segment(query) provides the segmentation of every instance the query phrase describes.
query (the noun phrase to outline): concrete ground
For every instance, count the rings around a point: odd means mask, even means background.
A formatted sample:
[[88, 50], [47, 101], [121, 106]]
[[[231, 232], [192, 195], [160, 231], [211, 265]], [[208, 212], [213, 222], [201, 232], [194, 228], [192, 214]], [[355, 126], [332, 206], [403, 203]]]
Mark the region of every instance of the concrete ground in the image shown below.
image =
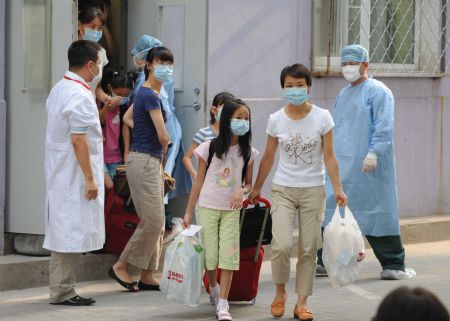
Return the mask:
[[[111, 280], [104, 280], [79, 283], [77, 290], [82, 296], [93, 297], [97, 300], [97, 305], [89, 307], [66, 307], [49, 305], [47, 300], [48, 292], [46, 287], [0, 292], [0, 320], [5, 321], [19, 320], [42, 321], [64, 320], [69, 321], [82, 321], [93, 320], [104, 321], [193, 320], [216, 320], [213, 308], [208, 302], [208, 296], [203, 292], [200, 306], [193, 308], [167, 300], [161, 293], [129, 293], [122, 291], [121, 287]], [[431, 243], [411, 244], [406, 246], [407, 264], [416, 269], [418, 275], [415, 279], [402, 281], [379, 281], [380, 268], [372, 252], [368, 251], [366, 259], [362, 264], [360, 278], [356, 283], [342, 290], [334, 290], [327, 278], [316, 278], [315, 292], [309, 301], [310, 307], [315, 313], [315, 320], [328, 321], [370, 321], [381, 299], [391, 290], [402, 285], [427, 287], [436, 293], [450, 310], [450, 240]], [[255, 305], [231, 304], [231, 312], [234, 320], [275, 320], [270, 316], [269, 307], [273, 297], [273, 286], [270, 273], [270, 261], [264, 261], [260, 279], [260, 287]], [[295, 300], [292, 279], [290, 281], [286, 315], [281, 319], [293, 319], [292, 310]], [[292, 276], [293, 278], [296, 259], [292, 258]]]

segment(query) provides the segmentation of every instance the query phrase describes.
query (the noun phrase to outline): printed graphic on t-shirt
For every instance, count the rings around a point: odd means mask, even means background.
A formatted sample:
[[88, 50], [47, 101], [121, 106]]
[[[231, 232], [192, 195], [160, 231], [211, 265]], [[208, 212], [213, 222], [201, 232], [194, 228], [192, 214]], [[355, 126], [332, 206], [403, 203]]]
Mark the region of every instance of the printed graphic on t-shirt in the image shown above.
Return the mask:
[[215, 173], [214, 176], [215, 181], [218, 185], [227, 187], [231, 187], [235, 186], [237, 181], [235, 175], [236, 172], [235, 169], [237, 166], [237, 161], [234, 159], [224, 159], [219, 161], [221, 162], [220, 170]]
[[282, 138], [282, 147], [290, 159], [294, 161], [296, 165], [300, 159], [305, 165], [312, 165], [312, 153], [321, 142], [321, 137], [302, 137], [300, 133], [295, 134], [295, 136], [291, 133], [289, 133], [286, 138]]
[[112, 123], [115, 124], [120, 124], [120, 115], [118, 114], [112, 119]]

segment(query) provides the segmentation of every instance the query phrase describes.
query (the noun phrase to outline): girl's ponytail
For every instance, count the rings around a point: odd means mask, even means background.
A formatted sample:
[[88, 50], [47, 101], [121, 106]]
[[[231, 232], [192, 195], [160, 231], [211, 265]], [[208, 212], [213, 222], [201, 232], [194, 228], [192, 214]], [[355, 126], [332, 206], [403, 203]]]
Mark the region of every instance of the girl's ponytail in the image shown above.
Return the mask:
[[126, 73], [123, 71], [118, 71], [111, 68], [108, 68], [104, 71], [101, 84], [102, 88], [105, 92], [109, 92], [111, 88], [108, 88], [108, 84], [113, 89], [120, 88], [124, 88], [133, 89], [134, 85], [133, 79], [130, 75], [130, 73]]

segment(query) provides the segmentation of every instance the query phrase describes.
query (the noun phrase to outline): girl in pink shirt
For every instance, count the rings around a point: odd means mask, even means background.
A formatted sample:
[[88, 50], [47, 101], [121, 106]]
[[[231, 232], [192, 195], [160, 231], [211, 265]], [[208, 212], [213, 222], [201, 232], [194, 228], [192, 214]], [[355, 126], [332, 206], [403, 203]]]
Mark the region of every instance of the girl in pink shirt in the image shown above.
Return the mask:
[[114, 178], [117, 166], [123, 163], [123, 150], [121, 132], [123, 115], [128, 108], [129, 99], [128, 97], [133, 88], [134, 83], [134, 79], [131, 73], [126, 73], [122, 71], [115, 71], [111, 69], [106, 69], [102, 81], [102, 85], [103, 89], [114, 97], [120, 97], [120, 107], [112, 107], [109, 105], [105, 105], [100, 112], [100, 119], [103, 126], [104, 142], [104, 160], [107, 172], [111, 178]]
[[[191, 223], [194, 210], [198, 199], [198, 224], [202, 226], [201, 235], [205, 251], [205, 268], [208, 276], [212, 301], [216, 306], [216, 315], [219, 320], [232, 320], [227, 300], [234, 270], [239, 270], [239, 217], [244, 195], [252, 190], [252, 180], [253, 166], [257, 151], [251, 147], [250, 108], [240, 99], [230, 99], [225, 101], [221, 112], [219, 134], [217, 138], [200, 144], [194, 151], [194, 155], [198, 158], [198, 171], [192, 188], [184, 218], [184, 224], [187, 228]], [[217, 267], [221, 268], [221, 274], [220, 289], [216, 279], [216, 271]], [[248, 165], [245, 170], [243, 165], [246, 161]]]

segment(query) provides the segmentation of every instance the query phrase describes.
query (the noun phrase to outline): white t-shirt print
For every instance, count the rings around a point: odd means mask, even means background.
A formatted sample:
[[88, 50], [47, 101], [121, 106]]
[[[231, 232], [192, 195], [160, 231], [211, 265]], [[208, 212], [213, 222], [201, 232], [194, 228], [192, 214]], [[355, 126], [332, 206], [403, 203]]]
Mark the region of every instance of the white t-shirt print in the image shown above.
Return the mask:
[[288, 116], [283, 108], [271, 115], [268, 121], [267, 130], [267, 134], [277, 139], [280, 147], [280, 158], [277, 169], [274, 176], [273, 183], [284, 186], [293, 187], [306, 187], [321, 186], [325, 184], [325, 169], [323, 160], [322, 143], [322, 136], [329, 132], [334, 126], [333, 120], [329, 111], [313, 105], [311, 110], [306, 117], [300, 120], [293, 120]]

